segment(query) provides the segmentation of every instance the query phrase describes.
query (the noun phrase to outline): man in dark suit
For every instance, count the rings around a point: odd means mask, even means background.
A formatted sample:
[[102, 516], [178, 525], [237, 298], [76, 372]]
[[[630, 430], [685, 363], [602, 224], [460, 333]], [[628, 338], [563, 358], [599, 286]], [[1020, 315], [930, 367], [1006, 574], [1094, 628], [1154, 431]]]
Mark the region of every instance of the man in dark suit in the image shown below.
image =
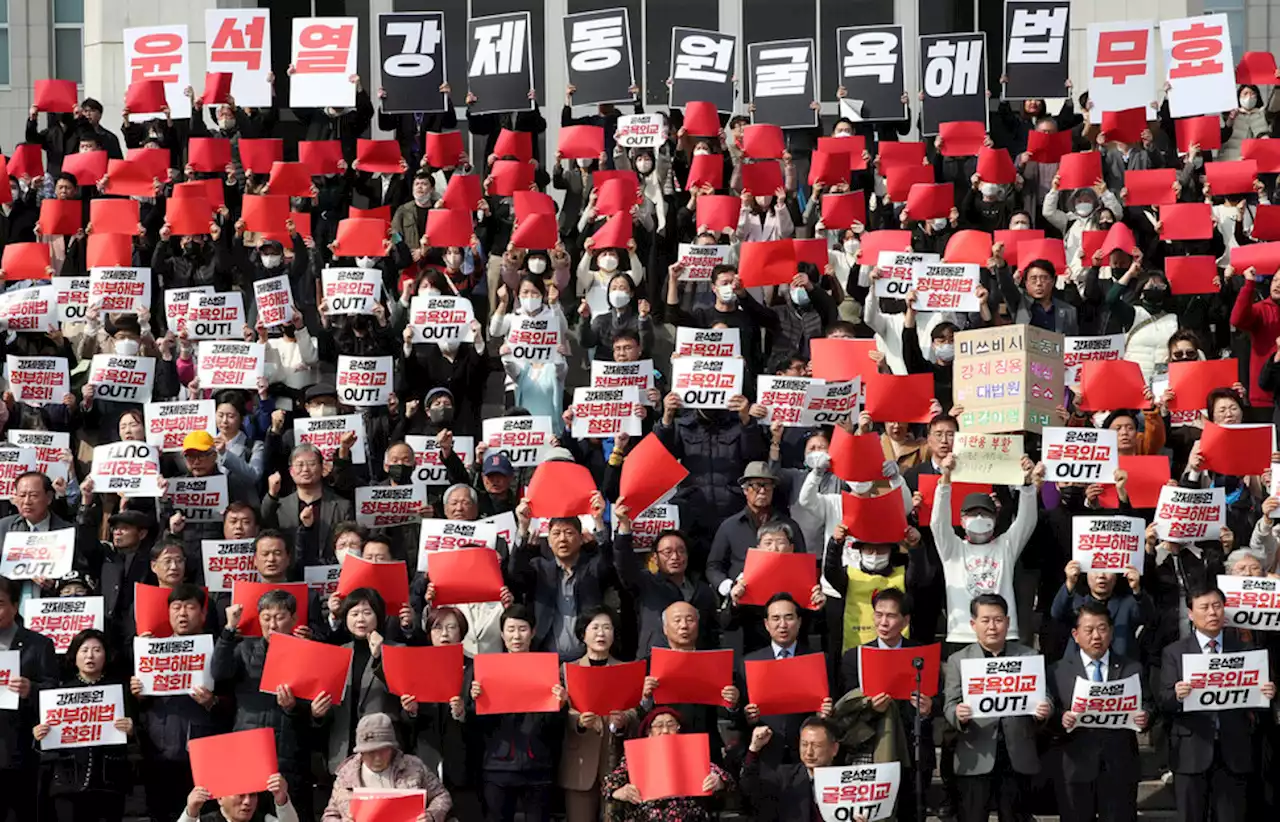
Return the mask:
[[[828, 719], [812, 716], [805, 720], [800, 729], [800, 762], [773, 768], [761, 766], [761, 753], [774, 737], [770, 726], [761, 725], [754, 728], [741, 773], [741, 789], [753, 808], [757, 819], [781, 822], [821, 822], [823, 817], [815, 801], [813, 778], [814, 769], [831, 766], [839, 749], [836, 729]], [[898, 818], [910, 819], [899, 812]]]
[[[1055, 704], [1062, 715], [1062, 727], [1068, 732], [1062, 744], [1063, 763], [1058, 796], [1063, 822], [1092, 822], [1096, 819], [1106, 822], [1131, 822], [1137, 818], [1137, 785], [1140, 778], [1140, 765], [1136, 734], [1124, 729], [1087, 728], [1079, 726], [1078, 714], [1072, 707], [1077, 680], [1097, 682], [1117, 682], [1143, 673], [1140, 663], [1110, 652], [1114, 628], [1111, 614], [1104, 603], [1088, 602], [1080, 607], [1072, 634], [1080, 650], [1068, 654], [1051, 668], [1049, 684]], [[1145, 730], [1153, 701], [1150, 694], [1144, 694], [1141, 708], [1133, 717], [1134, 726]]]
[[[818, 652], [799, 644], [801, 624], [799, 606], [790, 593], [782, 592], [773, 595], [766, 604], [764, 624], [770, 638], [770, 644], [745, 656], [744, 661], [781, 660]], [[813, 715], [808, 713], [762, 716], [758, 705], [751, 701], [747, 692], [747, 703], [744, 710], [747, 723], [752, 726], [767, 725], [778, 739], [764, 753], [765, 766], [799, 762], [798, 747], [800, 730], [806, 719]], [[831, 715], [833, 700], [828, 697], [823, 700], [819, 713], [824, 718]], [[745, 664], [736, 673], [740, 689], [746, 694]]]
[[269, 528], [277, 528], [291, 537], [290, 545], [301, 546], [294, 558], [298, 568], [321, 563], [317, 558], [332, 547], [332, 529], [339, 523], [354, 519], [354, 510], [350, 500], [342, 497], [325, 481], [323, 469], [323, 454], [313, 445], [304, 443], [295, 447], [290, 454], [289, 469], [295, 488], [293, 493], [280, 498], [282, 478], [275, 474], [268, 479], [268, 494], [262, 500], [262, 523]]
[[53, 642], [48, 638], [20, 626], [16, 621], [21, 587], [18, 582], [0, 576], [0, 650], [20, 652], [19, 670], [14, 672], [6, 688], [19, 694], [19, 708], [15, 711], [0, 711], [0, 822], [8, 819], [11, 809], [16, 820], [35, 820], [37, 816], [37, 768], [39, 756], [31, 741], [31, 730], [38, 722], [38, 694], [41, 689], [58, 687], [58, 665]]
[[[1171, 717], [1170, 765], [1174, 775], [1174, 793], [1180, 822], [1204, 822], [1212, 817], [1217, 822], [1240, 822], [1246, 818], [1245, 798], [1250, 777], [1254, 772], [1252, 736], [1256, 722], [1255, 714], [1248, 709], [1185, 712], [1183, 701], [1191, 695], [1192, 686], [1183, 673], [1183, 662], [1188, 655], [1241, 652], [1248, 649], [1237, 637], [1225, 634], [1225, 597], [1217, 587], [1195, 586], [1187, 591], [1188, 614], [1195, 630], [1190, 635], [1165, 647], [1162, 654], [1159, 707]], [[1275, 683], [1267, 682], [1261, 685], [1262, 694], [1270, 700], [1275, 698]]]

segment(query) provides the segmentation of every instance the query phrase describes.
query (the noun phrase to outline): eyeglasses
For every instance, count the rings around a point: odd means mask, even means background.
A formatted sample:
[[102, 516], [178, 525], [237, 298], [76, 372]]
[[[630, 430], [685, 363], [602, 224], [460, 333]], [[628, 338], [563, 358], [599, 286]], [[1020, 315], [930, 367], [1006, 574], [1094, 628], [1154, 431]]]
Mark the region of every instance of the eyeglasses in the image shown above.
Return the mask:
[[1173, 361], [1183, 361], [1198, 360], [1198, 351], [1193, 351], [1179, 350], [1171, 353], [1169, 358]]
[[767, 482], [749, 482], [743, 486], [745, 490], [751, 491], [757, 493], [772, 490], [774, 484]]

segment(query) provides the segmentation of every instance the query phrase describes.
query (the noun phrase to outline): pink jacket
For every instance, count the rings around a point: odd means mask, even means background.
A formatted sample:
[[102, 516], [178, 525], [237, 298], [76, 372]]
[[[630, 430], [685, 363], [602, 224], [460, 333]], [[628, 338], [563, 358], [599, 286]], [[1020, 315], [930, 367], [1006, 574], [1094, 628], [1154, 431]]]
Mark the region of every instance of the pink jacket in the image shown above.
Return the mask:
[[1276, 351], [1276, 341], [1280, 334], [1280, 305], [1270, 298], [1254, 302], [1255, 288], [1253, 282], [1246, 282], [1240, 291], [1231, 313], [1230, 321], [1232, 325], [1249, 335], [1251, 346], [1249, 381], [1247, 387], [1250, 406], [1269, 406], [1273, 396], [1259, 387], [1258, 378], [1263, 365]]
[[[394, 789], [420, 789], [426, 792], [426, 811], [428, 822], [445, 822], [452, 805], [452, 798], [437, 776], [428, 770], [422, 760], [415, 756], [398, 752], [389, 766]], [[361, 754], [354, 754], [341, 764], [337, 770], [330, 800], [322, 816], [322, 822], [353, 822], [350, 806], [353, 789], [364, 787], [361, 777]]]

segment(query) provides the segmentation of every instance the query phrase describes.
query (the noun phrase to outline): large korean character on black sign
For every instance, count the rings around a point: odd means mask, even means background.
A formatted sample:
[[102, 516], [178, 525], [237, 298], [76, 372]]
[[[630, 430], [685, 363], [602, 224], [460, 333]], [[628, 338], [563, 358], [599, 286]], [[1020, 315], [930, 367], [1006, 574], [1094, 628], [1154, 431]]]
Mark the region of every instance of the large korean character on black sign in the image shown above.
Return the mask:
[[1032, 99], [1063, 96], [1069, 69], [1070, 0], [1007, 0], [1005, 10], [1005, 74], [1007, 81], [1002, 92], [1005, 99]]
[[837, 29], [836, 46], [840, 83], [846, 90], [845, 102], [865, 121], [901, 121], [907, 117], [907, 108], [902, 99], [905, 92], [903, 42], [903, 27], [896, 25], [845, 27]]
[[445, 95], [438, 90], [447, 80], [444, 13], [440, 12], [403, 12], [378, 14], [379, 51], [382, 67], [382, 86], [387, 93], [382, 102], [383, 111], [389, 114], [413, 112], [439, 112], [445, 109]]
[[749, 75], [751, 79], [751, 101], [754, 105], [753, 121], [775, 124], [783, 128], [799, 128], [817, 126], [819, 113], [810, 107], [817, 97], [815, 83], [815, 44], [811, 38], [748, 44]]
[[732, 112], [734, 103], [734, 90], [732, 80], [735, 74], [736, 37], [716, 31], [674, 27], [672, 31], [671, 64], [670, 73], [671, 81], [669, 103], [670, 107], [682, 107], [692, 101], [702, 101], [714, 103], [720, 112]]
[[988, 108], [985, 60], [985, 33], [956, 33], [952, 34], [926, 36], [919, 38], [921, 84], [924, 95], [921, 114], [922, 134], [926, 136], [937, 136], [941, 122], [966, 121], [988, 122]]
[[632, 53], [628, 12], [626, 7], [567, 15], [563, 18], [568, 82], [576, 88], [574, 99], [575, 104], [623, 103], [632, 101], [630, 89], [634, 84]]
[[529, 12], [519, 12], [469, 19], [467, 29], [468, 90], [478, 99], [469, 107], [472, 114], [495, 113], [532, 109], [536, 104], [528, 95], [534, 87], [534, 77]]

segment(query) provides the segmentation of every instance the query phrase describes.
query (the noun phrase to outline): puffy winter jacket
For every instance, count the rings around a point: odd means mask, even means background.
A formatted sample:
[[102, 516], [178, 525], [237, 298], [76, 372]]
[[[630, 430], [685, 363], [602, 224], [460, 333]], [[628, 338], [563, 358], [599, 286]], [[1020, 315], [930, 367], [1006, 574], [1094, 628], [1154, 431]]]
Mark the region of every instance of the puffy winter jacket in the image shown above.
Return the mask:
[[699, 412], [682, 412], [669, 428], [660, 421], [653, 429], [665, 446], [690, 472], [678, 495], [682, 510], [696, 512], [698, 522], [707, 530], [713, 532], [720, 522], [743, 508], [745, 500], [738, 482], [748, 462], [767, 459], [767, 445], [763, 427], [754, 424], [743, 426], [737, 414], [726, 411]]
[[275, 736], [279, 771], [292, 781], [296, 775], [310, 774], [309, 739], [310, 716], [307, 702], [299, 700], [289, 712], [279, 706], [274, 693], [261, 693], [260, 685], [268, 648], [267, 641], [260, 637], [241, 638], [230, 630], [224, 630], [216, 644], [211, 664], [212, 674], [216, 683], [229, 682], [233, 687], [237, 705], [233, 731], [270, 728]]

